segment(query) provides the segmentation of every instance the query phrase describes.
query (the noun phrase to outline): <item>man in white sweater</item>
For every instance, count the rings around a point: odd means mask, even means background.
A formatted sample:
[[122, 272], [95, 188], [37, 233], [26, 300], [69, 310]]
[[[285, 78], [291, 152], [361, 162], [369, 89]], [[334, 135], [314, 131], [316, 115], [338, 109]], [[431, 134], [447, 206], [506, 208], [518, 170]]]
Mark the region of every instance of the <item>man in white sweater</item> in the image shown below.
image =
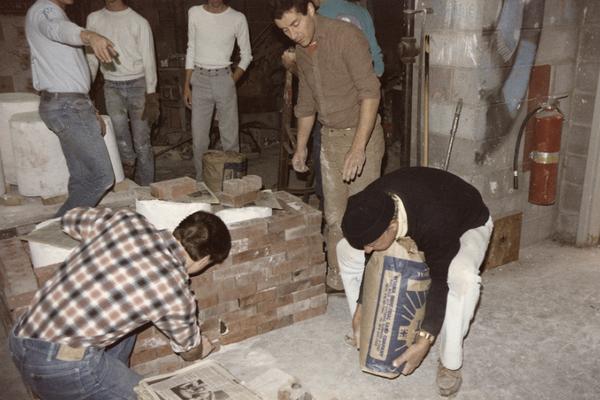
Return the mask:
[[[192, 129], [194, 160], [197, 180], [202, 182], [202, 156], [208, 149], [210, 140], [209, 136], [213, 112], [216, 105], [219, 122], [219, 129], [222, 146], [224, 151], [239, 151], [238, 113], [236, 89], [235, 85], [247, 68], [252, 59], [247, 21], [244, 15], [228, 6], [223, 0], [207, 0], [206, 4], [189, 8], [188, 16], [188, 44], [186, 58], [186, 78], [184, 86], [184, 99], [186, 106], [192, 110]], [[240, 50], [241, 59], [235, 69], [231, 71], [231, 56], [236, 40]]]
[[[148, 21], [132, 9], [122, 0], [105, 0], [105, 8], [91, 13], [87, 19], [87, 28], [100, 33], [112, 40], [120, 57], [110, 63], [100, 63], [100, 69], [104, 77], [104, 92], [107, 111], [112, 121], [125, 173], [130, 178], [134, 179], [139, 185], [148, 185], [154, 181], [154, 159], [150, 137], [151, 126], [158, 120], [160, 110], [158, 94], [156, 92], [157, 78], [154, 46], [152, 32]], [[88, 61], [94, 79], [98, 70], [99, 62], [93, 53], [87, 53]]]
[[114, 184], [114, 176], [107, 148], [102, 137], [102, 129], [96, 114], [96, 110], [89, 97], [90, 83], [90, 73], [83, 50], [83, 46], [90, 46], [98, 58], [103, 62], [110, 63], [117, 54], [114, 50], [112, 42], [103, 36], [80, 27], [70, 21], [64, 10], [66, 6], [73, 4], [74, 0], [37, 0], [29, 9], [26, 16], [25, 28], [27, 40], [31, 51], [31, 61], [33, 85], [40, 94], [39, 114], [46, 126], [56, 134], [60, 141], [70, 175], [68, 187], [69, 195], [66, 201], [57, 212], [57, 216], [61, 216], [74, 207], [95, 207], [104, 194]]

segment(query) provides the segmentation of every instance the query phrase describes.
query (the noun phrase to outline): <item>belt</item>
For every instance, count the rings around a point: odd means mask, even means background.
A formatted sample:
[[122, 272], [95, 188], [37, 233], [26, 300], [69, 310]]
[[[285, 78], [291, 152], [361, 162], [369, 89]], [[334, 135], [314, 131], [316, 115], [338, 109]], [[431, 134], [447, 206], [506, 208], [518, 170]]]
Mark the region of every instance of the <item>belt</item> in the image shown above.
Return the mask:
[[64, 98], [70, 98], [74, 99], [79, 98], [88, 99], [89, 95], [85, 93], [71, 92], [55, 92], [41, 91], [40, 94], [41, 98], [46, 100]]
[[232, 69], [228, 66], [226, 67], [211, 69], [209, 69], [201, 67], [195, 67], [199, 74], [209, 76], [217, 76], [223, 74], [230, 74], [231, 70]]

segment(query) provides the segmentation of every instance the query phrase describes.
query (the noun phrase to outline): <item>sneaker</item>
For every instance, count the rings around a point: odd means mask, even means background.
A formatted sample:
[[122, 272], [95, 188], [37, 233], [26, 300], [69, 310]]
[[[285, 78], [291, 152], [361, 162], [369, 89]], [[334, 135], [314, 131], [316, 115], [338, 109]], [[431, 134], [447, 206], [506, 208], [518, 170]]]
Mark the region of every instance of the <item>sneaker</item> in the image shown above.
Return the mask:
[[444, 367], [440, 361], [438, 367], [436, 382], [440, 395], [446, 397], [452, 396], [458, 392], [462, 383], [462, 376], [461, 369], [455, 370], [451, 370]]

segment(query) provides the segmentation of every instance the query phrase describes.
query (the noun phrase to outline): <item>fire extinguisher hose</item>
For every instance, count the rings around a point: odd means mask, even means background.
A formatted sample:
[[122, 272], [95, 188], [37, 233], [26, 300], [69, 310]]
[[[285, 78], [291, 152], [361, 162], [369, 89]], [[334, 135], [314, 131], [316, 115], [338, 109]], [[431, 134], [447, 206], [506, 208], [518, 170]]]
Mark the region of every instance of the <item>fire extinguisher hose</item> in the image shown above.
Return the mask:
[[515, 190], [518, 189], [518, 163], [519, 153], [521, 141], [527, 125], [530, 119], [544, 107], [539, 106], [528, 114], [527, 115], [522, 123], [518, 134], [514, 153], [513, 164], [513, 187]]

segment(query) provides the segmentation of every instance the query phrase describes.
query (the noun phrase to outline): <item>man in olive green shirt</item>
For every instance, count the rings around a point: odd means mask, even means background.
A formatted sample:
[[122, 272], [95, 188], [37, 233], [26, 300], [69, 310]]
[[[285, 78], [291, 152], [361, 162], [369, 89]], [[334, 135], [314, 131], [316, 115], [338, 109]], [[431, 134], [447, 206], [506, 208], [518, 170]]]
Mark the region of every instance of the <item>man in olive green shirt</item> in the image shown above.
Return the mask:
[[299, 93], [295, 113], [298, 120], [298, 131], [297, 146], [292, 161], [293, 168], [300, 173], [306, 171], [307, 145], [316, 112], [323, 126], [321, 155], [324, 201], [324, 211], [327, 228], [326, 236], [328, 265], [327, 285], [334, 289], [343, 289], [335, 250], [337, 242], [342, 239], [341, 222], [349, 196], [361, 191], [370, 183], [379, 177], [384, 149], [383, 131], [377, 113], [380, 97], [380, 85], [373, 68], [368, 42], [360, 30], [351, 24], [317, 15], [313, 3], [308, 0], [275, 0], [274, 5], [274, 17], [276, 25], [291, 39], [296, 43], [296, 56], [299, 80]]

